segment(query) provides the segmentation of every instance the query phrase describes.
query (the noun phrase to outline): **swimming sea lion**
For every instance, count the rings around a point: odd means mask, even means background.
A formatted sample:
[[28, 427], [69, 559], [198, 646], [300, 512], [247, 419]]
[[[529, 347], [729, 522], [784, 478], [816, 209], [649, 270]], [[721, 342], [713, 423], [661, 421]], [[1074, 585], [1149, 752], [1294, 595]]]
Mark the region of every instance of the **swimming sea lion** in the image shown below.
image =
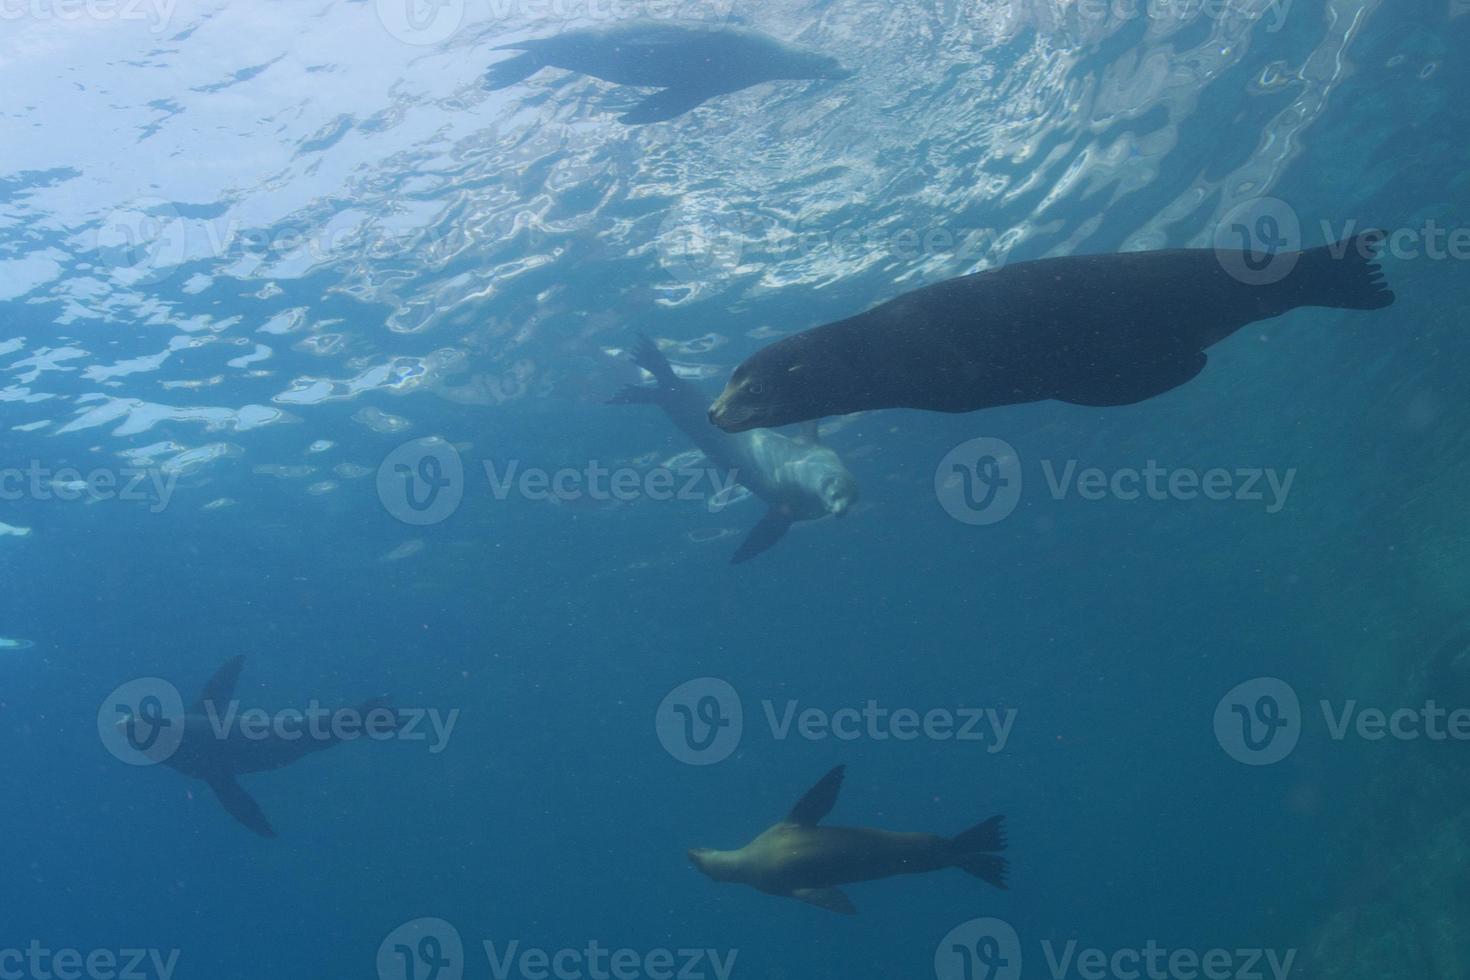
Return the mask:
[[999, 888], [1004, 888], [1009, 863], [994, 852], [1005, 850], [1003, 816], [995, 816], [951, 839], [924, 833], [897, 833], [872, 829], [817, 826], [835, 804], [846, 768], [838, 765], [809, 790], [786, 817], [738, 850], [726, 851], [698, 848], [687, 851], [696, 868], [717, 881], [743, 883], [768, 894], [793, 898], [843, 914], [855, 914], [856, 908], [838, 886], [906, 874], [921, 874], [954, 866]]
[[859, 496], [857, 483], [835, 452], [818, 441], [814, 425], [796, 440], [765, 428], [734, 435], [721, 432], [707, 421], [704, 396], [695, 387], [679, 378], [655, 344], [643, 337], [633, 352], [634, 362], [654, 376], [654, 386], [628, 385], [610, 400], [618, 404], [657, 404], [684, 434], [691, 439], [712, 463], [769, 505], [768, 512], [736, 550], [731, 563], [747, 561], [774, 545], [795, 522], [844, 515]]
[[662, 88], [619, 118], [625, 124], [641, 124], [673, 119], [711, 98], [772, 80], [841, 79], [853, 75], [832, 57], [800, 49], [753, 31], [697, 25], [682, 25], [653, 22], [632, 22], [610, 28], [575, 30], [551, 37], [502, 45], [492, 50], [523, 50], [525, 54], [493, 65], [486, 74], [486, 87], [495, 90], [517, 83], [544, 67], [562, 68], [619, 84]]
[[[182, 725], [181, 738], [176, 742], [156, 742], [166, 754], [154, 760], [183, 774], [206, 782], [229, 814], [257, 835], [271, 839], [277, 836], [258, 804], [237, 782], [237, 775], [279, 769], [309, 754], [332, 747], [341, 741], [336, 730], [318, 732], [306, 730], [303, 724], [294, 725], [294, 733], [274, 728], [266, 733], [245, 729], [245, 723], [231, 724], [236, 718], [231, 703], [245, 657], [235, 656], [220, 667], [206, 685], [195, 704], [180, 718], [163, 720], [162, 725]], [[375, 698], [356, 708], [357, 716], [376, 731], [393, 731], [400, 725], [397, 713], [386, 706], [385, 699]], [[138, 719], [129, 716], [118, 723], [122, 727], [138, 725]]]
[[1375, 258], [1383, 233], [1367, 232], [1335, 245], [1276, 256], [1274, 262], [1293, 263], [1283, 279], [1266, 285], [1248, 285], [1226, 268], [1249, 268], [1249, 257], [1199, 249], [1064, 257], [1027, 262], [945, 281], [899, 296], [863, 314], [788, 336], [756, 352], [739, 365], [708, 415], [728, 433], [874, 409], [904, 407], [952, 413], [1051, 399], [1087, 406], [1120, 406], [1144, 401], [1188, 382], [1204, 370], [1206, 349], [1246, 325], [1306, 306], [1369, 310], [1382, 309], [1394, 301]]

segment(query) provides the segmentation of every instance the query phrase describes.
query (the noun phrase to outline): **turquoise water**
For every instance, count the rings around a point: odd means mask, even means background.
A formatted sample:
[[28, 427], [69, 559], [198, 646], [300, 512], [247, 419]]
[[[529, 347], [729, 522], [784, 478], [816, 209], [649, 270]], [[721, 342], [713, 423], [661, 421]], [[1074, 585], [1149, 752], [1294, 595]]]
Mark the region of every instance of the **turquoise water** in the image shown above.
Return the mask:
[[[175, 977], [497, 976], [482, 946], [636, 953], [697, 949], [735, 955], [732, 977], [961, 976], [946, 936], [975, 918], [999, 919], [1018, 935], [1025, 966], [976, 959], [973, 977], [1052, 977], [1061, 949], [1272, 950], [1299, 976], [1465, 976], [1462, 744], [1333, 733], [1320, 708], [1470, 707], [1452, 644], [1470, 586], [1465, 401], [1470, 8], [1457, 0], [1317, 0], [1098, 5], [1044, 0], [679, 6], [680, 17], [746, 27], [841, 58], [853, 79], [765, 83], [646, 128], [618, 124], [628, 91], [552, 69], [493, 93], [480, 82], [498, 44], [639, 15], [668, 17], [671, 6], [448, 3], [408, 22], [391, 3], [180, 3], [175, 7], [10, 5], [0, 41], [0, 437], [6, 476], [0, 508], [0, 760], [10, 800], [0, 812], [0, 969], [47, 975], [6, 950], [176, 951]], [[843, 519], [799, 525], [771, 552], [735, 568], [727, 558], [764, 509], [758, 500], [654, 499], [648, 473], [699, 468], [688, 441], [655, 408], [605, 404], [638, 374], [624, 354], [642, 332], [712, 397], [736, 364], [774, 337], [850, 315], [919, 285], [1050, 255], [1210, 245], [1265, 215], [1291, 215], [1305, 247], [1376, 225], [1397, 234], [1383, 263], [1399, 301], [1380, 314], [1307, 309], [1249, 327], [1215, 348], [1199, 380], [1146, 404], [1102, 410], [1045, 402], [956, 416], [889, 410], [824, 423], [823, 436], [862, 485], [862, 501]], [[243, 780], [280, 837], [262, 840], [228, 818], [203, 782], [117, 759], [103, 731], [120, 685], [161, 677], [189, 703], [220, 663], [245, 655], [239, 702], [268, 710], [369, 699], [456, 721], [445, 739], [346, 745]], [[1012, 874], [1004, 892], [955, 871], [848, 886], [854, 919], [701, 876], [685, 849], [737, 846], [782, 816], [826, 770], [848, 766], [832, 822], [952, 835], [1004, 812]], [[1292, 473], [1284, 500], [1052, 494], [1047, 479], [1071, 460], [1078, 468]], [[814, 737], [770, 725], [767, 711], [860, 708], [1013, 717], [1005, 739]], [[1283, 680], [1300, 699], [1299, 745], [1279, 762], [1248, 766], [1214, 719], [1231, 691], [1260, 677]], [[940, 461], [973, 438], [1004, 440], [1026, 476], [1014, 513], [979, 527], [955, 519]], [[669, 696], [743, 717], [739, 742], [691, 760]], [[401, 495], [426, 451], [461, 462], [449, 502], [428, 514]], [[453, 927], [465, 953], [393, 973], [398, 941], [423, 961], [426, 916]], [[585, 480], [591, 465], [636, 476], [640, 491], [600, 500]], [[565, 472], [560, 493], [486, 473]], [[596, 976], [588, 960], [562, 958], [564, 975]]]

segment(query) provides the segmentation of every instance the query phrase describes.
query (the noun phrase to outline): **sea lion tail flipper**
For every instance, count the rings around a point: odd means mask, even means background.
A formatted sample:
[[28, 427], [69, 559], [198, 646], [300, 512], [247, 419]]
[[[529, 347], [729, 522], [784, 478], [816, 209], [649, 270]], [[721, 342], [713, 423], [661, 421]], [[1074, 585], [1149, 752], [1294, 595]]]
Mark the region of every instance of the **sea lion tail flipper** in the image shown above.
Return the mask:
[[637, 125], [670, 120], [688, 112], [716, 94], [695, 89], [683, 88], [668, 88], [651, 95], [620, 117], [619, 121], [627, 125]]
[[244, 655], [237, 655], [221, 665], [203, 688], [193, 708], [193, 713], [204, 713], [206, 704], [213, 703], [221, 713], [225, 706], [233, 697], [237, 682], [245, 661]]
[[1368, 230], [1333, 244], [1302, 251], [1298, 264], [1289, 275], [1289, 281], [1299, 282], [1306, 293], [1304, 305], [1343, 309], [1368, 310], [1382, 309], [1394, 303], [1396, 296], [1388, 287], [1378, 257], [1388, 235], [1382, 230]]
[[840, 889], [833, 887], [818, 889], [798, 889], [791, 892], [791, 897], [815, 906], [831, 911], [846, 915], [855, 915], [857, 911], [856, 907]]
[[790, 517], [780, 508], [773, 507], [767, 513], [750, 531], [735, 552], [731, 559], [731, 564], [738, 564], [748, 561], [773, 547], [786, 533], [793, 523]]
[[497, 90], [508, 87], [524, 80], [548, 64], [543, 57], [534, 51], [528, 51], [518, 56], [495, 64], [486, 71], [484, 79], [484, 87], [489, 90]]
[[215, 793], [220, 802], [231, 816], [254, 833], [265, 838], [276, 838], [277, 836], [258, 804], [239, 784], [231, 775], [221, 775], [209, 780], [208, 784]]
[[803, 795], [787, 816], [786, 822], [800, 826], [814, 827], [826, 817], [833, 807], [839, 795], [845, 774], [845, 765], [839, 765], [832, 769]]
[[953, 862], [954, 866], [999, 888], [1006, 888], [1005, 880], [1008, 873], [1008, 862], [994, 852], [1004, 850], [1007, 845], [1003, 826], [1004, 815], [996, 815], [949, 840], [949, 848], [954, 855]]

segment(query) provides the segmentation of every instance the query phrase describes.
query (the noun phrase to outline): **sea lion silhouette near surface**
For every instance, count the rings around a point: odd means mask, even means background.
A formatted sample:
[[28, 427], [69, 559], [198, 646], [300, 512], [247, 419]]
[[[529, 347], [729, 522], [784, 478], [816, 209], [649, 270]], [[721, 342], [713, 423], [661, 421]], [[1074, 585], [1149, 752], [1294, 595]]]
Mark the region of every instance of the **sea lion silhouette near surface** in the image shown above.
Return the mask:
[[670, 120], [715, 97], [774, 80], [842, 79], [853, 75], [834, 58], [795, 47], [753, 31], [696, 25], [680, 25], [652, 22], [636, 22], [605, 29], [574, 30], [548, 38], [527, 40], [499, 46], [492, 50], [520, 50], [525, 53], [492, 66], [486, 74], [485, 86], [493, 91], [519, 82], [545, 67], [561, 68], [619, 84], [664, 89], [648, 97], [619, 118], [624, 124], [641, 124]]
[[633, 353], [634, 362], [654, 376], [655, 385], [626, 385], [610, 402], [617, 404], [656, 404], [714, 465], [768, 504], [768, 512], [743, 541], [732, 558], [732, 563], [745, 562], [775, 545], [795, 522], [843, 516], [859, 497], [857, 482], [833, 450], [819, 442], [814, 425], [801, 437], [794, 439], [770, 430], [759, 429], [735, 435], [723, 433], [708, 422], [705, 397], [697, 388], [679, 378], [657, 346], [647, 338], [641, 338]]
[[1251, 285], [1237, 270], [1248, 267], [1246, 254], [1197, 249], [1064, 257], [1027, 262], [945, 281], [900, 296], [859, 315], [788, 336], [760, 350], [740, 364], [708, 414], [718, 427], [733, 432], [867, 410], [902, 407], [952, 413], [1051, 399], [1087, 406], [1127, 406], [1160, 395], [1192, 380], [1206, 367], [1206, 349], [1248, 324], [1306, 306], [1364, 310], [1382, 309], [1394, 301], [1376, 261], [1383, 233], [1367, 232], [1334, 245], [1275, 256], [1287, 271], [1279, 281]]
[[954, 867], [1004, 889], [1008, 862], [996, 853], [1006, 848], [1002, 816], [995, 816], [952, 838], [924, 833], [898, 833], [874, 829], [819, 826], [835, 804], [846, 768], [838, 765], [809, 790], [787, 816], [741, 848], [729, 852], [698, 847], [687, 852], [696, 868], [717, 881], [743, 883], [771, 895], [790, 897], [842, 914], [855, 914], [856, 908], [838, 886], [906, 874], [919, 874]]

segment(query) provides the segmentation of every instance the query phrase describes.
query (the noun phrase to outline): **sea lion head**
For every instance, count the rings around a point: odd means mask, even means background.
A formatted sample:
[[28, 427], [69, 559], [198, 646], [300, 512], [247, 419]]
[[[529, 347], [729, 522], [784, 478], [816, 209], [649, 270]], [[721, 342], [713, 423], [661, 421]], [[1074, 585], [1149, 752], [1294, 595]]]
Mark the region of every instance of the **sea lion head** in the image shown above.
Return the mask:
[[692, 848], [687, 851], [688, 857], [697, 869], [712, 879], [719, 881], [731, 881], [734, 876], [734, 865], [732, 853], [708, 848]]
[[844, 467], [842, 470], [823, 477], [818, 487], [825, 507], [828, 513], [837, 517], [845, 516], [848, 511], [859, 499], [859, 488], [856, 480]]
[[856, 72], [843, 66], [836, 58], [815, 52], [803, 52], [798, 56], [796, 71], [800, 73], [790, 76], [797, 79], [818, 79], [841, 80], [853, 77]]
[[773, 427], [830, 415], [816, 403], [815, 392], [808, 383], [807, 368], [798, 350], [782, 341], [757, 352], [736, 368], [722, 393], [710, 407], [709, 416], [712, 423], [726, 432], [736, 433], [762, 427]]

